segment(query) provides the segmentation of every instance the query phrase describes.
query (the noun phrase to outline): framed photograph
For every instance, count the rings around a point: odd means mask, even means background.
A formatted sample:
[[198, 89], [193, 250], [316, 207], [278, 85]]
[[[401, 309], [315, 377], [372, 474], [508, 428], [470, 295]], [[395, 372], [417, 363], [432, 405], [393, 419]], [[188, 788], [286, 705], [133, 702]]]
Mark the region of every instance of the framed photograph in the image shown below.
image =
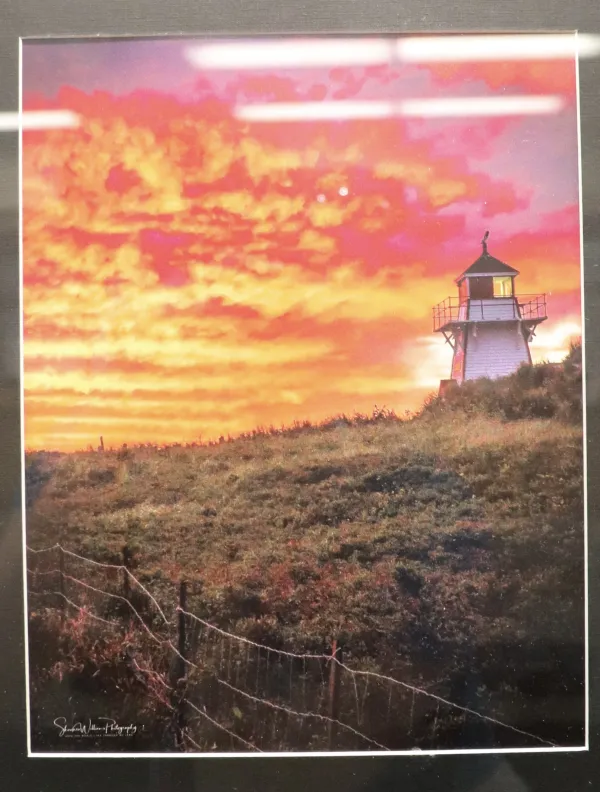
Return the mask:
[[[6, 345], [7, 383], [3, 395], [21, 488], [9, 525], [10, 572], [23, 591], [14, 605], [23, 641], [10, 641], [20, 708], [23, 772], [60, 787], [65, 774], [108, 765], [122, 787], [183, 789], [202, 780], [218, 788], [291, 787], [346, 778], [370, 787], [520, 789], [569, 782], [584, 790], [592, 776], [594, 727], [590, 659], [594, 644], [593, 433], [599, 392], [592, 319], [596, 298], [586, 213], [593, 212], [595, 158], [585, 124], [585, 90], [600, 53], [600, 38], [592, 30], [494, 31], [472, 24], [470, 30], [272, 30], [143, 30], [90, 36], [77, 29], [21, 33], [18, 112], [0, 114], [0, 126], [18, 142], [19, 257], [11, 262], [19, 327]], [[150, 775], [128, 782], [130, 769], [145, 767]]]

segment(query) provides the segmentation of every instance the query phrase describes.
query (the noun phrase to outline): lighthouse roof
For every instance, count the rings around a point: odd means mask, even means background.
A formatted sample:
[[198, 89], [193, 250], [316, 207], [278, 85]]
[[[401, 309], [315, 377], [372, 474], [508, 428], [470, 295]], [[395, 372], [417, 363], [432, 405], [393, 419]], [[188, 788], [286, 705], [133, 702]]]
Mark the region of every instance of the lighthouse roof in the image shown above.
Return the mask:
[[518, 275], [519, 271], [496, 258], [492, 256], [485, 250], [480, 257], [463, 272], [456, 281], [460, 281], [469, 276], [490, 275]]

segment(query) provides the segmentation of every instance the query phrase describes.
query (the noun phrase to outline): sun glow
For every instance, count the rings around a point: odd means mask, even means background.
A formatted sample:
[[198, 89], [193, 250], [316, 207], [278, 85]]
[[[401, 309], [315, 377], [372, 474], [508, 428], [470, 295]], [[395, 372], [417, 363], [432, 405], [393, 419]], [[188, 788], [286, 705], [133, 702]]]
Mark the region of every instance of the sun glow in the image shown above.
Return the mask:
[[[117, 68], [108, 62], [87, 87], [77, 83], [88, 78], [75, 63], [58, 86], [41, 93], [36, 87], [57, 69], [56, 44], [34, 61], [37, 44], [24, 45], [23, 192], [25, 445], [68, 450], [106, 444], [189, 441], [238, 433], [260, 425], [283, 424], [385, 405], [398, 411], [414, 410], [450, 371], [451, 349], [431, 331], [431, 307], [455, 291], [454, 278], [478, 256], [481, 229], [493, 228], [494, 254], [520, 270], [518, 293], [552, 292], [548, 318], [531, 346], [533, 358], [559, 360], [581, 328], [579, 233], [576, 167], [570, 174], [563, 153], [576, 151], [574, 62], [562, 54], [552, 61], [442, 62], [412, 66], [408, 43], [401, 73], [386, 58], [392, 42], [375, 39], [312, 47], [313, 66], [297, 72], [277, 69], [307, 55], [303, 42], [259, 50], [238, 42], [238, 50], [205, 47], [182, 52], [181, 65], [163, 64], [194, 85], [193, 95], [156, 92], [139, 69], [138, 86], [124, 97], [111, 91]], [[480, 98], [464, 94], [476, 83]]]

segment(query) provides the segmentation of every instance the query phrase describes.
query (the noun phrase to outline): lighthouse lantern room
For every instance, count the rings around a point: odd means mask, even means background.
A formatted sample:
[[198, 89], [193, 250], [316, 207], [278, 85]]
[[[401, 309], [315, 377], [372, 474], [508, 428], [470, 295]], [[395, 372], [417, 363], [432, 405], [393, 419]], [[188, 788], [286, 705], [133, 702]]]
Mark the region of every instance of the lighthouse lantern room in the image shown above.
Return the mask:
[[487, 245], [488, 231], [482, 241], [482, 255], [457, 278], [458, 297], [450, 297], [433, 307], [433, 330], [442, 333], [453, 350], [451, 380], [458, 383], [485, 377], [493, 379], [513, 373], [523, 364], [531, 364], [529, 345], [535, 333], [536, 327], [547, 318], [545, 295], [523, 295], [518, 299], [515, 289], [515, 280], [519, 272], [488, 253]]

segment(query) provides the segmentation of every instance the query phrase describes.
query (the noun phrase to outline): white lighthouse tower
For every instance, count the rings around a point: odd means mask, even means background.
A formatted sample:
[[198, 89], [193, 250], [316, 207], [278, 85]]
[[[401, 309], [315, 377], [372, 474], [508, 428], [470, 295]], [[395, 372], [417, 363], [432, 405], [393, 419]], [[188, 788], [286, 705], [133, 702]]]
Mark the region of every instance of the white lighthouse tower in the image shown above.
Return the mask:
[[[545, 295], [523, 295], [518, 299], [515, 290], [515, 279], [520, 272], [487, 253], [488, 231], [482, 241], [482, 255], [456, 279], [458, 297], [450, 297], [433, 308], [433, 330], [442, 333], [453, 350], [451, 380], [457, 383], [485, 377], [493, 379], [513, 373], [523, 364], [531, 364], [529, 345], [539, 324], [547, 318]], [[449, 381], [442, 381], [441, 390]]]

